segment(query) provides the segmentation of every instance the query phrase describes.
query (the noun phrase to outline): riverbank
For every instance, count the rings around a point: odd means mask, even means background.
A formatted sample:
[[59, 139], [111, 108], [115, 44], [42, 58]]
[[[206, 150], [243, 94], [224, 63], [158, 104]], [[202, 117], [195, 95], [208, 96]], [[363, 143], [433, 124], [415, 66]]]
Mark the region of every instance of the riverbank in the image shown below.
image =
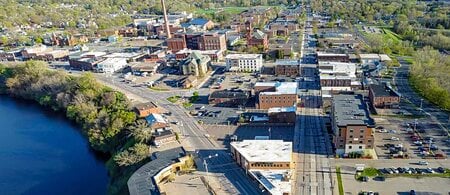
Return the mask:
[[79, 77], [70, 76], [63, 72], [59, 71], [48, 70], [46, 64], [42, 62], [29, 61], [12, 67], [8, 67], [0, 65], [0, 88], [10, 96], [16, 98], [33, 101], [44, 107], [64, 114], [66, 118], [78, 125], [81, 133], [88, 141], [91, 148], [96, 151], [111, 157], [105, 164], [111, 178], [108, 190], [108, 194], [120, 194], [127, 191], [126, 182], [131, 172], [138, 168], [141, 163], [145, 163], [148, 159], [142, 158], [133, 164], [126, 166], [118, 166], [114, 158], [119, 154], [138, 144], [133, 137], [129, 135], [128, 130], [134, 126], [137, 119], [136, 114], [131, 110], [131, 106], [129, 101], [125, 95], [99, 83], [89, 74], [85, 74]]

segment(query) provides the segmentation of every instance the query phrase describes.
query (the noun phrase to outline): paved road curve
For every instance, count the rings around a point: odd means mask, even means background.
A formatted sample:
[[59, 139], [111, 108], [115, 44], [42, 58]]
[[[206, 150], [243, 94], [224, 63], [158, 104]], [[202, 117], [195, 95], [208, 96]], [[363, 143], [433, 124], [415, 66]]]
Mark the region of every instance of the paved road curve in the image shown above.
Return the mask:
[[[193, 94], [188, 91], [160, 92], [153, 91], [143, 87], [134, 87], [128, 84], [121, 82], [118, 77], [109, 77], [102, 75], [96, 75], [99, 80], [108, 85], [124, 93], [137, 97], [142, 100], [153, 101], [163, 108], [172, 113], [172, 117], [179, 121], [183, 126], [185, 137], [191, 147], [186, 149], [195, 151], [199, 158], [207, 160], [208, 167], [211, 167], [210, 172], [222, 174], [229, 180], [224, 182], [228, 185], [230, 183], [234, 185], [234, 188], [238, 190], [237, 194], [260, 194], [260, 191], [257, 187], [233, 161], [227, 150], [219, 147], [216, 143], [205, 136], [206, 132], [194, 119], [186, 113], [184, 109], [167, 101], [166, 99], [174, 95], [182, 95], [188, 93]], [[206, 158], [212, 154], [218, 154], [218, 158]], [[204, 167], [200, 167], [199, 170], [204, 170]], [[230, 193], [234, 190], [230, 187]]]

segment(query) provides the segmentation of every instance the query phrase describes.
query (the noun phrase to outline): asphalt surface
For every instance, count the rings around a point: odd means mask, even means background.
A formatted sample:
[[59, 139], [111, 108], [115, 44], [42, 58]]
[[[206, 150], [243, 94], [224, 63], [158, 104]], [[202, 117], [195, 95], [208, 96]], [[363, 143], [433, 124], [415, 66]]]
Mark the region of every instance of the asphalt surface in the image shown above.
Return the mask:
[[448, 131], [450, 128], [450, 120], [449, 122], [450, 117], [449, 113], [439, 108], [435, 105], [431, 103], [424, 99], [411, 88], [408, 81], [408, 77], [410, 65], [405, 61], [401, 58], [398, 59], [401, 65], [396, 71], [395, 77], [393, 82], [396, 86], [398, 91], [402, 96], [402, 98], [407, 100], [416, 106], [418, 109], [411, 109], [407, 111], [414, 113], [418, 115], [422, 115], [424, 114], [428, 116], [432, 121], [436, 123], [444, 130]]
[[[235, 194], [259, 194], [261, 193], [256, 184], [249, 180], [249, 178], [242, 171], [232, 159], [227, 150], [225, 150], [216, 143], [205, 136], [207, 133], [193, 118], [186, 113], [184, 109], [167, 101], [167, 98], [175, 95], [192, 94], [190, 91], [183, 90], [175, 91], [169, 91], [159, 92], [150, 90], [145, 87], [134, 87], [132, 85], [121, 82], [119, 77], [115, 76], [107, 77], [104, 75], [96, 74], [97, 78], [98, 79], [107, 84], [115, 87], [126, 94], [131, 94], [145, 100], [157, 103], [159, 106], [172, 113], [171, 118], [178, 121], [183, 124], [183, 132], [182, 132], [192, 148], [186, 148], [195, 152], [200, 159], [208, 158], [211, 153], [219, 155], [215, 158], [207, 159], [207, 163], [211, 170], [224, 175], [233, 186], [239, 191]], [[205, 168], [200, 166], [198, 170], [205, 170]], [[213, 167], [223, 167], [216, 169]]]
[[334, 185], [330, 162], [328, 156], [332, 154], [331, 147], [326, 129], [324, 124], [323, 117], [319, 111], [321, 106], [321, 99], [319, 81], [317, 74], [317, 67], [311, 64], [315, 62], [315, 58], [311, 58], [311, 53], [315, 52], [315, 41], [312, 37], [312, 28], [306, 28], [302, 49], [302, 65], [308, 64], [312, 68], [303, 74], [304, 81], [300, 81], [300, 93], [301, 99], [304, 105], [300, 110], [295, 128], [294, 137], [294, 141], [295, 175], [295, 181], [293, 187], [293, 194], [313, 194], [328, 195], [334, 193], [333, 189]]

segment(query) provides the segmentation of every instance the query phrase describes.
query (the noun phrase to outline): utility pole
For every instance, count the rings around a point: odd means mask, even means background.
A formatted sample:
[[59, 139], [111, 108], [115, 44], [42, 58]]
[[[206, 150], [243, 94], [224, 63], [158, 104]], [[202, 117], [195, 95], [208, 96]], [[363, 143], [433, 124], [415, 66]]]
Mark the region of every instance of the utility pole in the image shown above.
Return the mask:
[[161, 0], [162, 10], [163, 8], [164, 22], [165, 24], [164, 25], [166, 30], [167, 38], [168, 39], [172, 38], [171, 37], [169, 26], [167, 14], [165, 3], [165, 1], [163, 0]]

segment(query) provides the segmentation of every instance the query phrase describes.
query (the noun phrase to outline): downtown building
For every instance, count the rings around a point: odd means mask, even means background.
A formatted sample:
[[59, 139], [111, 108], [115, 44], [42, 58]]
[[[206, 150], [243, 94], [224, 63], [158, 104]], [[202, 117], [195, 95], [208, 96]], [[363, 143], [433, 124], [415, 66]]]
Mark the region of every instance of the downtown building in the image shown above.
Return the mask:
[[298, 100], [297, 90], [298, 88], [298, 82], [257, 82], [254, 87], [254, 93], [257, 97], [256, 108], [261, 109], [268, 109], [276, 107], [288, 107], [297, 106]]
[[370, 118], [367, 107], [361, 95], [336, 95], [332, 97], [331, 119], [331, 123], [333, 134], [333, 143], [336, 149], [336, 155], [344, 155], [355, 152], [359, 153], [363, 153], [367, 150], [374, 150], [374, 134], [373, 129], [374, 125], [374, 121]]
[[262, 67], [262, 62], [263, 62], [262, 58], [262, 54], [229, 54], [225, 57], [226, 61], [226, 69], [227, 71], [236, 72], [260, 72]]
[[244, 140], [237, 142], [230, 142], [231, 147], [230, 148], [232, 157], [236, 162], [246, 173], [248, 175], [259, 183], [261, 189], [272, 195], [284, 195], [291, 194], [291, 177], [293, 166], [294, 168], [292, 153], [292, 142], [286, 142], [282, 140]]
[[300, 74], [300, 69], [301, 61], [299, 60], [281, 59], [277, 59], [275, 63], [275, 75], [278, 76], [296, 77], [297, 76]]

